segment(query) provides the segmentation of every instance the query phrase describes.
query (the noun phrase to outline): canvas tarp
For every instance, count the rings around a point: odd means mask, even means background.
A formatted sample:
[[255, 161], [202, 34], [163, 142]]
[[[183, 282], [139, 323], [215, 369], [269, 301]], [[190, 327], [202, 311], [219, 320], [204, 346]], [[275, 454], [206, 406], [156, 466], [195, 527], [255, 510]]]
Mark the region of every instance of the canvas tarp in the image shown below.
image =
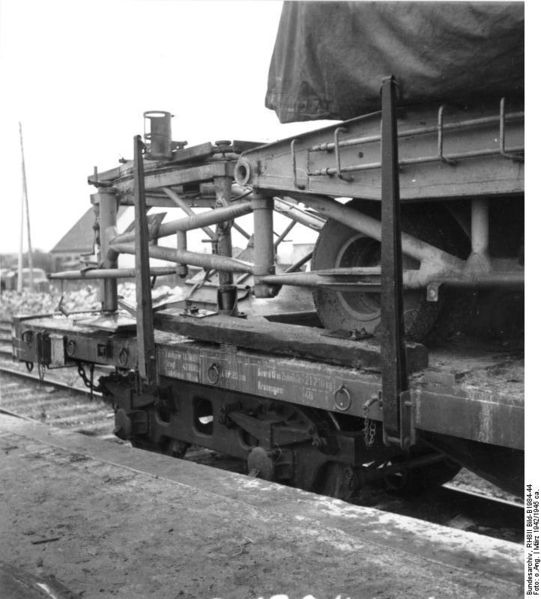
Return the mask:
[[443, 101], [467, 103], [471, 101], [504, 96], [521, 98], [524, 90], [524, 7], [522, 2], [285, 2], [283, 8], [269, 72], [266, 106], [276, 111], [281, 122], [321, 119], [346, 119], [379, 109], [381, 79], [392, 74], [398, 79], [401, 105]]

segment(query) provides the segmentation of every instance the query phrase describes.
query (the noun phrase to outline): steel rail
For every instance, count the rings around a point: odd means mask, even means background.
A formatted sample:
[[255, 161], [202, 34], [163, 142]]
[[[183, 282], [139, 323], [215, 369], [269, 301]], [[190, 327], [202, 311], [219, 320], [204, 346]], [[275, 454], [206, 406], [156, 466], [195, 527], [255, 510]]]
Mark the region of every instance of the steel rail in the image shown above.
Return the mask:
[[[74, 387], [62, 381], [56, 380], [53, 378], [41, 379], [30, 372], [7, 367], [4, 365], [0, 364], [0, 372], [19, 377], [20, 378], [31, 380], [37, 383], [48, 385], [76, 393], [94, 397], [103, 398], [102, 394], [96, 391], [93, 392], [85, 387]], [[3, 411], [3, 409], [0, 404], [0, 411]]]
[[[495, 150], [474, 150], [467, 152], [463, 152], [446, 154], [444, 162], [495, 155], [501, 155], [500, 149]], [[432, 162], [441, 162], [443, 157], [438, 154], [434, 155], [405, 159], [401, 159], [398, 164], [399, 167]], [[342, 167], [340, 173], [356, 172], [381, 168], [381, 162], [372, 162], [374, 163], [359, 164]], [[326, 167], [326, 168], [308, 172], [306, 176], [332, 176], [338, 173], [337, 167]], [[519, 153], [524, 151], [524, 147], [515, 147], [506, 149], [507, 155], [503, 157], [509, 159], [515, 159], [519, 160], [523, 158]]]
[[[497, 124], [501, 123], [501, 117], [499, 116], [484, 117], [451, 123], [443, 125], [443, 132], [458, 130], [466, 128], [482, 127], [486, 125]], [[437, 125], [434, 126], [420, 127], [398, 131], [397, 136], [399, 138], [417, 136], [428, 134], [437, 133], [442, 129]], [[339, 147], [342, 148], [369, 143], [381, 141], [381, 135], [372, 135], [339, 141]], [[313, 152], [320, 151], [328, 152], [335, 149], [335, 142], [326, 142], [311, 146], [308, 150]], [[505, 123], [520, 120], [524, 120], [524, 112], [516, 112], [505, 115]], [[348, 122], [343, 123], [347, 126]], [[342, 168], [342, 171], [346, 170]]]

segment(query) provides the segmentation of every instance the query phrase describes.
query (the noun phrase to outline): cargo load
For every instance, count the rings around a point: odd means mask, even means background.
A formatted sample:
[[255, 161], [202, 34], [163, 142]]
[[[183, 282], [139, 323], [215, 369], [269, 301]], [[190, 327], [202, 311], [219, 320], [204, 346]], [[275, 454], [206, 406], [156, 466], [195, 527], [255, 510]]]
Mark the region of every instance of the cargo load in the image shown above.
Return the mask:
[[438, 102], [465, 104], [503, 97], [521, 100], [524, 92], [524, 4], [517, 2], [285, 2], [282, 13], [269, 72], [266, 106], [276, 112], [281, 122], [327, 119], [345, 120], [380, 108], [380, 88], [382, 78], [392, 74], [397, 78], [400, 88], [400, 104], [405, 105]]

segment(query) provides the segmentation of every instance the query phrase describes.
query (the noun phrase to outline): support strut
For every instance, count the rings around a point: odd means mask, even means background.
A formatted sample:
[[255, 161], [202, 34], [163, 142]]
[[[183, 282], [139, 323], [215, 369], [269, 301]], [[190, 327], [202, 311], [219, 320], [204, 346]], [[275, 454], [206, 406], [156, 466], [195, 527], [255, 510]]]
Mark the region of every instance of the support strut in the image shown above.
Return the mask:
[[140, 377], [150, 384], [155, 383], [156, 369], [151, 289], [149, 283], [150, 270], [149, 259], [149, 234], [146, 213], [143, 154], [144, 145], [140, 136], [134, 136], [134, 192], [135, 226], [136, 293], [137, 307], [137, 332], [138, 368]]
[[[110, 251], [109, 245], [112, 238], [116, 236], [117, 213], [118, 203], [115, 195], [109, 191], [101, 190], [97, 195], [99, 206], [100, 240], [100, 255], [103, 268], [108, 269], [116, 269], [118, 265], [117, 258], [118, 254], [114, 251]], [[118, 307], [118, 303], [117, 282], [116, 278], [103, 279], [102, 288], [102, 307], [103, 311], [113, 313], [117, 311]]]
[[383, 428], [383, 440], [386, 445], [397, 445], [406, 450], [411, 444], [409, 409], [411, 403], [408, 396], [408, 380], [406, 364], [403, 311], [402, 250], [401, 244], [397, 125], [395, 112], [396, 96], [396, 82], [393, 76], [383, 79], [382, 90], [381, 157], [382, 168], [381, 197], [382, 220], [381, 239], [381, 325]]

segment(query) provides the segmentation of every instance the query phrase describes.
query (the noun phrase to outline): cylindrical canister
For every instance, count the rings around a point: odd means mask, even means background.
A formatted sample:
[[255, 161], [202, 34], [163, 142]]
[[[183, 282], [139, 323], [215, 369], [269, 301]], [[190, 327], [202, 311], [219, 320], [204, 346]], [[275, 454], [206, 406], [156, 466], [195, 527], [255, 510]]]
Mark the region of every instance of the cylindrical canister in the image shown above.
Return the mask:
[[[171, 157], [171, 144], [172, 140], [171, 135], [171, 113], [164, 111], [144, 111], [145, 125], [145, 130], [144, 137], [146, 141], [150, 142], [148, 154], [150, 159], [167, 159]], [[147, 118], [149, 122], [147, 126]]]

